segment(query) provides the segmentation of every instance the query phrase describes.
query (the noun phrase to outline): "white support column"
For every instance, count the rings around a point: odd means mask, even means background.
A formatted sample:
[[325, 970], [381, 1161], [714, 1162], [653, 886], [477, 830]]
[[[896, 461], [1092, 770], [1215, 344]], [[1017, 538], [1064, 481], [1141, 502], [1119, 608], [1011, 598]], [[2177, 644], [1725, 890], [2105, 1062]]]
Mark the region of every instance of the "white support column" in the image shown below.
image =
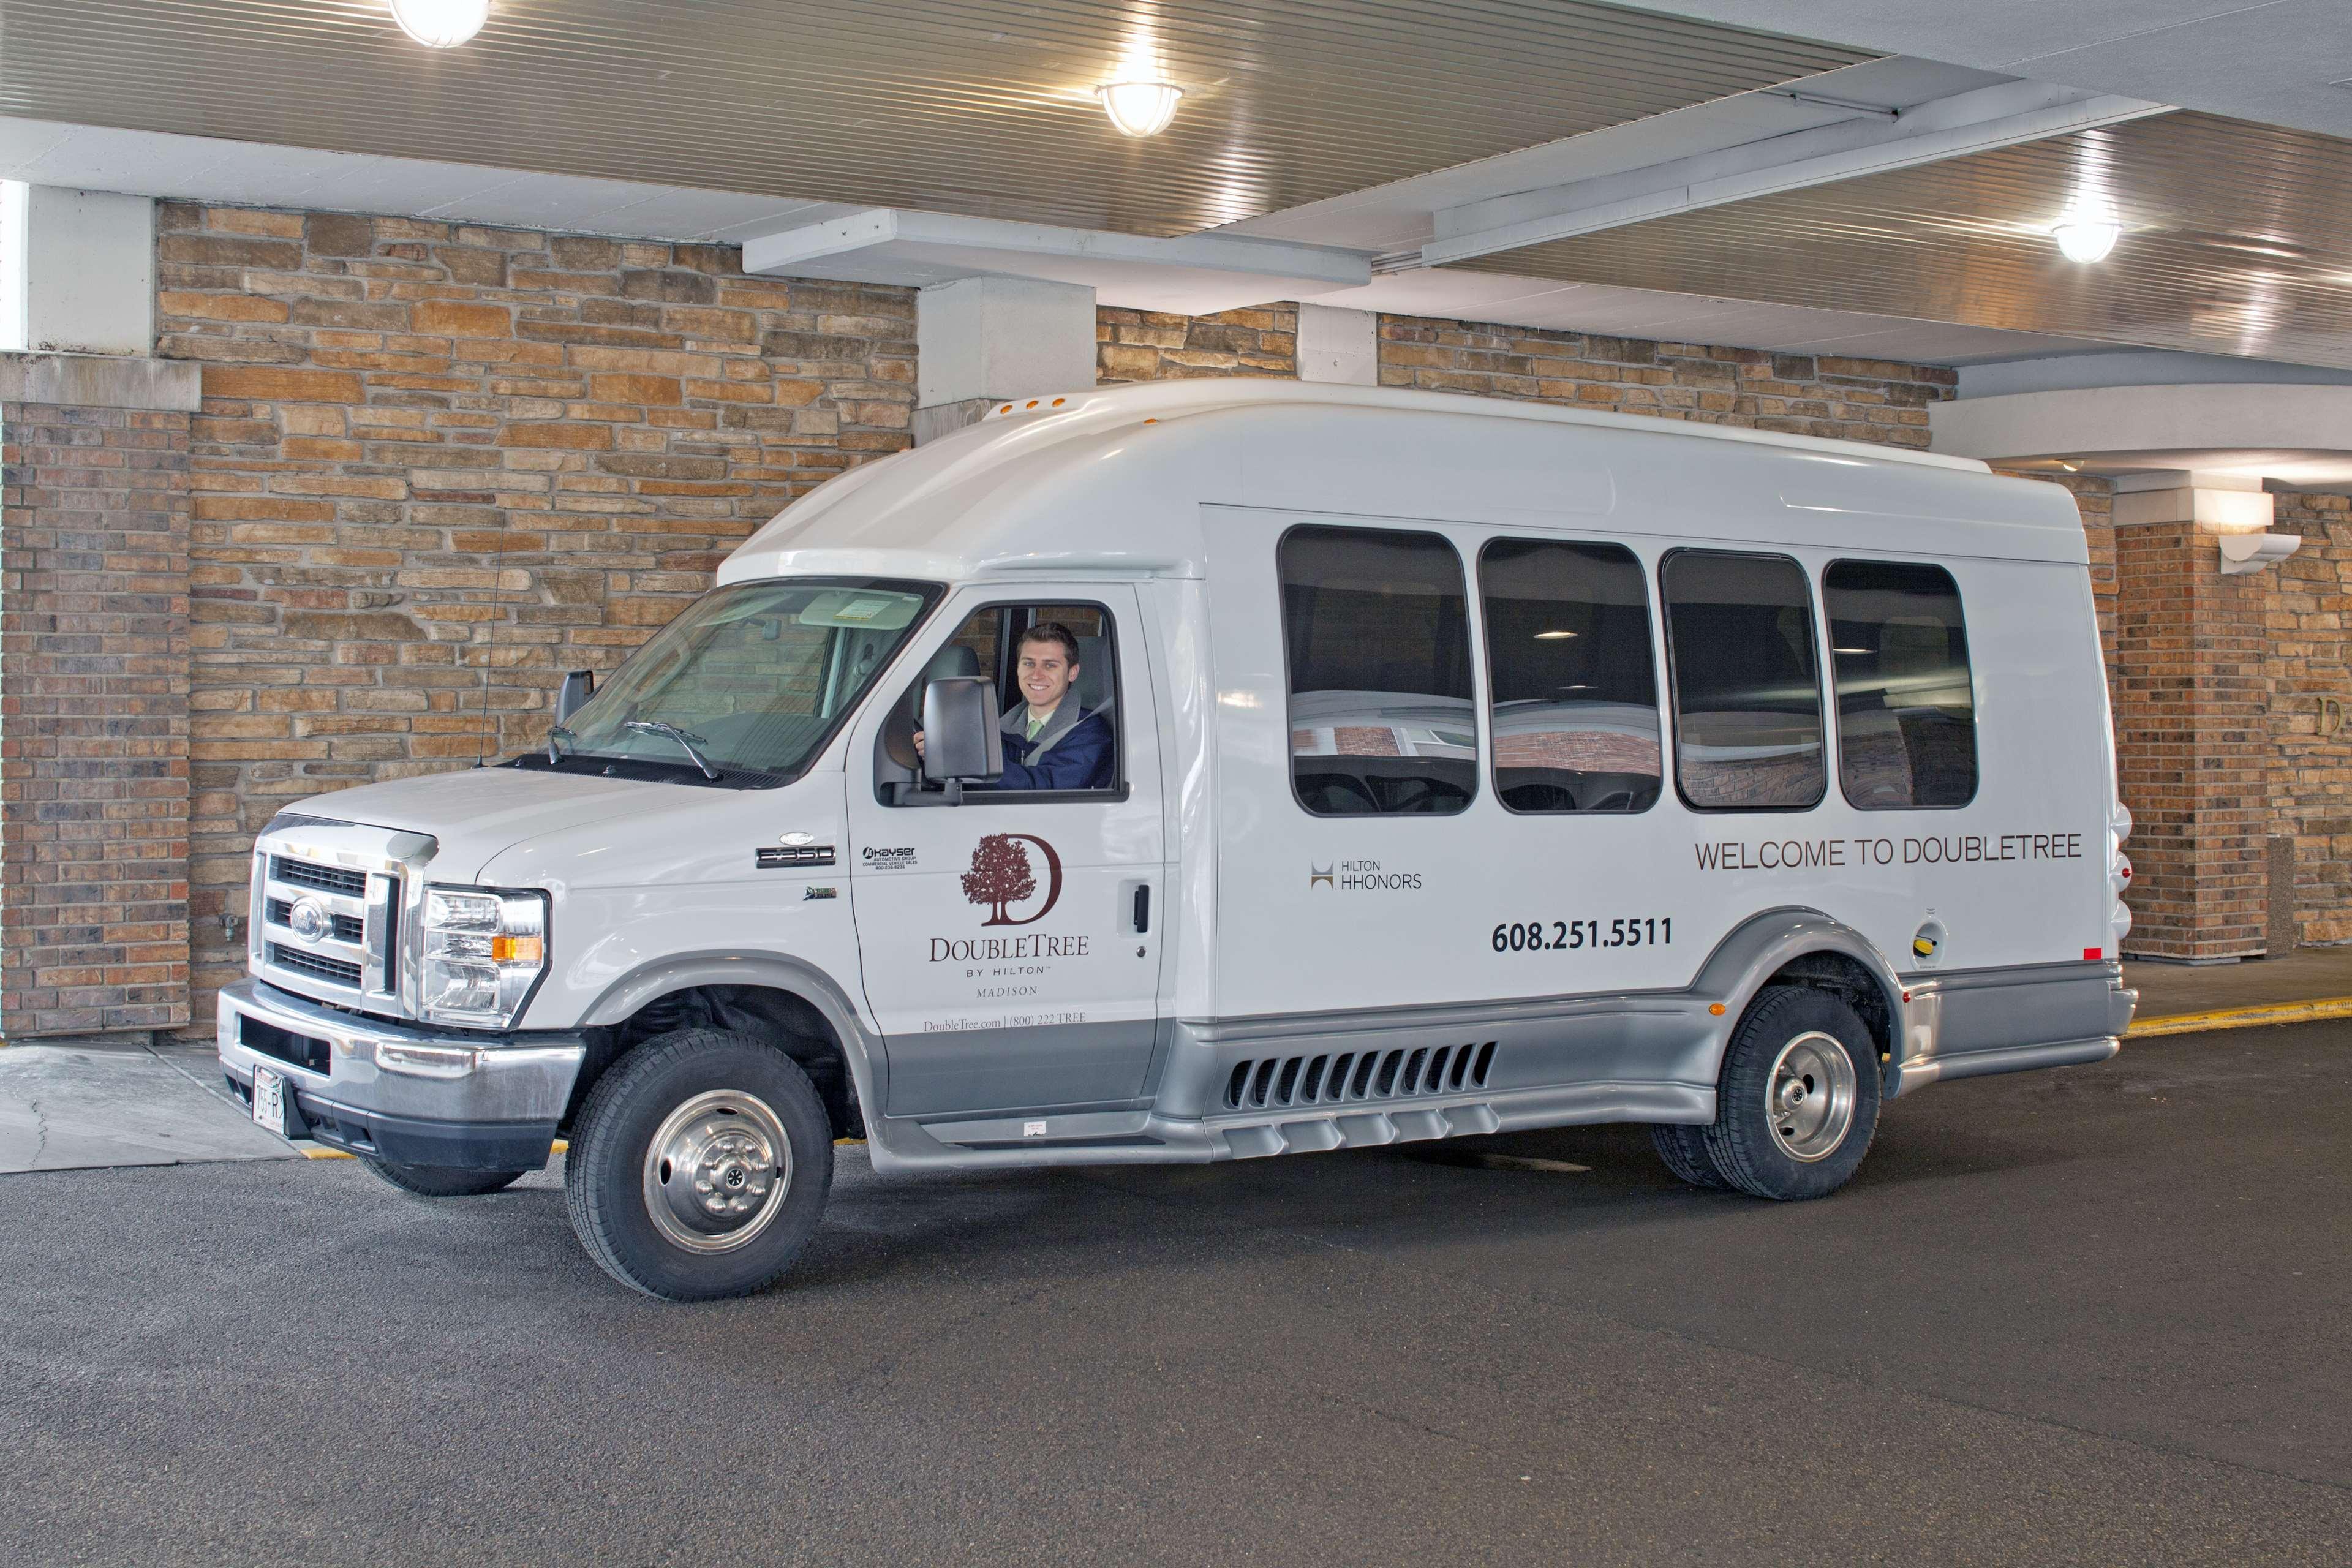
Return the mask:
[[912, 424], [918, 445], [972, 422], [993, 402], [1091, 389], [1096, 384], [1096, 291], [1092, 287], [1021, 278], [968, 278], [921, 289], [917, 298], [918, 402]]
[[1298, 314], [1297, 353], [1299, 379], [1304, 382], [1370, 386], [1378, 384], [1378, 315], [1372, 311], [1301, 303]]
[[153, 351], [154, 241], [153, 202], [147, 197], [30, 185], [24, 190], [21, 205], [11, 202], [12, 244], [19, 246], [9, 282], [16, 296], [7, 317], [23, 324], [23, 347], [33, 352], [143, 357]]

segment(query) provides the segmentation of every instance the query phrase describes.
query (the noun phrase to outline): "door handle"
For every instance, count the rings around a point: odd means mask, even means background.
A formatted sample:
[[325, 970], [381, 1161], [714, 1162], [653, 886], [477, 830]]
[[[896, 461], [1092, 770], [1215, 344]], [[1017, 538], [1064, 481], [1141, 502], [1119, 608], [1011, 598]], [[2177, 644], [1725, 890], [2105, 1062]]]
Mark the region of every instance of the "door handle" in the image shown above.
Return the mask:
[[1149, 931], [1150, 889], [1149, 883], [1139, 885], [1135, 890], [1133, 910], [1134, 930], [1139, 935]]

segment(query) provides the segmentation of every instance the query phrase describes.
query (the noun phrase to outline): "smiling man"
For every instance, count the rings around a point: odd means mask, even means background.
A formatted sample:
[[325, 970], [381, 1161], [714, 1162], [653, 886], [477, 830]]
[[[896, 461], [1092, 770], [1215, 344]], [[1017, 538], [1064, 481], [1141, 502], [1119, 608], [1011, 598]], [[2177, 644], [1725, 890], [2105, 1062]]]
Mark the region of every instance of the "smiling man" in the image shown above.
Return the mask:
[[[967, 789], [1034, 790], [1071, 790], [1109, 788], [1114, 773], [1114, 742], [1109, 724], [1101, 713], [1084, 710], [1073, 688], [1080, 670], [1077, 637], [1060, 622], [1043, 621], [1024, 631], [1016, 647], [1016, 681], [1024, 699], [1006, 710], [1000, 723], [1004, 735], [1005, 771], [993, 784], [967, 785]], [[919, 730], [913, 738], [918, 754], [922, 753], [924, 738]]]

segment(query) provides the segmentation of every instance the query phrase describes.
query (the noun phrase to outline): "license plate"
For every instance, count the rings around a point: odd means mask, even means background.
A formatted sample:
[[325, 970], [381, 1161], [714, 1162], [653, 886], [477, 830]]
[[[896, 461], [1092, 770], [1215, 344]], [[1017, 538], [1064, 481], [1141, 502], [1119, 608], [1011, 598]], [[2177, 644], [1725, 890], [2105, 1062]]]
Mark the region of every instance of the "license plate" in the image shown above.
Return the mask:
[[287, 1092], [285, 1078], [272, 1070], [257, 1066], [253, 1070], [252, 1112], [256, 1122], [281, 1136], [287, 1135]]

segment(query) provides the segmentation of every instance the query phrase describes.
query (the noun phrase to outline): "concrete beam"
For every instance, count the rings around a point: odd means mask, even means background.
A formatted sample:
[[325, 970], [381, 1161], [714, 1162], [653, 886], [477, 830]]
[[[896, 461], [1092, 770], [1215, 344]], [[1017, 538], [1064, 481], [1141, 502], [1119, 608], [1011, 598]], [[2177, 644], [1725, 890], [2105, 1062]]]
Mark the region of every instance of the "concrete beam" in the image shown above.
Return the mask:
[[114, 356], [0, 353], [0, 402], [74, 406], [194, 412], [201, 411], [201, 367], [197, 363]]
[[744, 242], [744, 268], [748, 273], [925, 287], [970, 278], [1015, 277], [1087, 287], [1106, 305], [1192, 316], [1365, 285], [1371, 278], [1370, 259], [1361, 254], [1314, 246], [1215, 233], [1159, 237], [896, 209], [875, 209], [751, 238]]
[[1301, 303], [1297, 321], [1297, 354], [1299, 379], [1306, 382], [1370, 386], [1378, 384], [1378, 314], [1373, 311]]
[[29, 185], [9, 213], [21, 241], [11, 277], [10, 321], [22, 321], [21, 347], [28, 351], [82, 354], [146, 355], [153, 349], [154, 247], [153, 202], [146, 197]]
[[987, 277], [964, 279], [924, 288], [917, 296], [918, 398], [913, 431], [919, 445], [973, 421], [994, 402], [1092, 389], [1097, 380], [1096, 291], [1084, 286], [1022, 278]]
[[1772, 194], [1843, 181], [2171, 111], [2169, 106], [2032, 81], [2016, 81], [1959, 93], [1888, 116], [1861, 111], [1850, 120], [1616, 174], [1444, 209], [1433, 215], [1437, 238], [1419, 249], [1419, 266], [1433, 267]]

